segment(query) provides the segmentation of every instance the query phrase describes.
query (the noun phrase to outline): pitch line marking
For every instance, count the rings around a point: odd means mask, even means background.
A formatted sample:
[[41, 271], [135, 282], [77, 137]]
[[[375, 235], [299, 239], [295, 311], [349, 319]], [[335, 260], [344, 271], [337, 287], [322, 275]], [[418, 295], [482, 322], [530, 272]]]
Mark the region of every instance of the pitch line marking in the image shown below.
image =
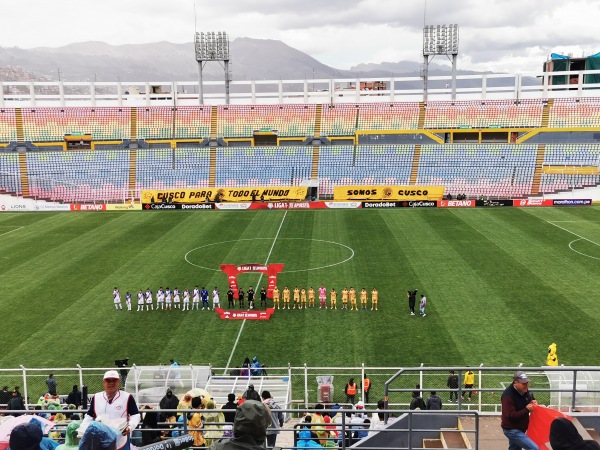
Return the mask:
[[4, 236], [5, 235], [21, 229], [25, 227], [22, 226], [20, 227], [19, 227], [15, 229], [8, 231], [4, 233], [1, 233], [0, 236]]
[[[293, 273], [317, 270], [332, 267], [343, 264], [352, 259], [355, 255], [355, 251], [350, 247], [344, 244], [338, 242], [326, 240], [305, 238], [282, 238], [278, 240], [306, 240], [337, 245], [345, 248], [350, 251], [350, 256], [343, 260], [338, 262], [318, 267], [293, 270], [285, 270], [280, 273]], [[220, 272], [220, 269], [214, 269], [196, 264], [192, 262], [187, 257], [193, 252], [200, 249], [216, 245], [242, 241], [264, 240], [268, 240], [271, 238], [245, 238], [236, 240], [222, 241], [204, 245], [193, 249], [189, 251], [184, 255], [184, 259], [187, 263], [196, 267], [211, 271]], [[273, 247], [271, 249], [272, 252]]]
[[[224, 375], [226, 375], [230, 364], [236, 349], [242, 332], [247, 319], [244, 319], [241, 326], [239, 331], [235, 342], [225, 368], [224, 371]], [[288, 211], [286, 210], [278, 229], [266, 259], [265, 265], [267, 265], [280, 232], [282, 227]], [[263, 273], [261, 272], [256, 285], [258, 287], [262, 278]]]
[[578, 239], [571, 241], [568, 245], [569, 249], [583, 256], [594, 259], [600, 260], [600, 258], [586, 254], [574, 249], [571, 245], [578, 241], [583, 240], [587, 241], [595, 245], [600, 247], [600, 244], [571, 231], [556, 224], [557, 223], [567, 223], [580, 222], [578, 221], [545, 221], [552, 225], [557, 227], [565, 231], [578, 237]]

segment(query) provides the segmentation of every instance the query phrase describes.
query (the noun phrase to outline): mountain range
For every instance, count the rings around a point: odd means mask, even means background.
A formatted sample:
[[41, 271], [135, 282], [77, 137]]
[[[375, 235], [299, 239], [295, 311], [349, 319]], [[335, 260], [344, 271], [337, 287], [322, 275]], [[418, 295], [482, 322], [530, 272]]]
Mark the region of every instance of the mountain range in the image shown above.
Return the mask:
[[[198, 64], [195, 59], [193, 43], [174, 44], [166, 41], [146, 44], [116, 45], [93, 41], [71, 44], [57, 48], [43, 47], [29, 49], [0, 47], [0, 81], [97, 81], [101, 82], [124, 81], [162, 82], [179, 81], [193, 81], [198, 79]], [[420, 77], [421, 63], [413, 61], [385, 62], [377, 64], [360, 64], [348, 70], [337, 69], [321, 63], [309, 55], [287, 45], [283, 41], [246, 38], [238, 38], [230, 42], [230, 71], [232, 80], [253, 80], [354, 78], [413, 77]], [[205, 80], [223, 80], [223, 69], [217, 61], [204, 64], [203, 75]], [[450, 67], [431, 62], [428, 69], [431, 75], [449, 75]], [[461, 71], [457, 74], [476, 74], [481, 72]]]

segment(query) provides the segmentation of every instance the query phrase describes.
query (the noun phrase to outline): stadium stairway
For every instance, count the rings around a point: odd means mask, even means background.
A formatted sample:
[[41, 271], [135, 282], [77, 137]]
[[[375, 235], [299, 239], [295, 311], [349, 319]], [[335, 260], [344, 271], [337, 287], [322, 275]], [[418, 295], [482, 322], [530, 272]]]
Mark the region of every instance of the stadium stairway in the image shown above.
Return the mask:
[[256, 391], [260, 393], [266, 390], [270, 392], [273, 399], [279, 404], [281, 408], [289, 408], [291, 395], [291, 385], [288, 377], [274, 376], [259, 376], [255, 377], [239, 376], [222, 376], [212, 375], [209, 379], [204, 389], [209, 392], [218, 404], [222, 405], [226, 403], [228, 394], [233, 393], [237, 396], [242, 395], [246, 390], [249, 384], [253, 384]]

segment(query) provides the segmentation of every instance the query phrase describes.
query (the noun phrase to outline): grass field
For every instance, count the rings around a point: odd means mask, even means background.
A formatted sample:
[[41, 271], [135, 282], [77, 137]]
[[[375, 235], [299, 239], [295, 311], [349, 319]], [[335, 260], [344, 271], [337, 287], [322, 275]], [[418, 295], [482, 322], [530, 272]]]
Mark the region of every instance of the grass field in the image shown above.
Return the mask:
[[[50, 213], [0, 213], [0, 284], [2, 317], [0, 367], [112, 366], [115, 359], [129, 356], [131, 364], [156, 364], [174, 358], [183, 363], [238, 366], [244, 357], [256, 355], [269, 366], [295, 365], [324, 366], [413, 366], [545, 364], [547, 345], [556, 341], [561, 365], [597, 365], [600, 355], [596, 339], [600, 313], [600, 207], [578, 208], [511, 208], [218, 212]], [[111, 291], [117, 285], [123, 294], [150, 287], [155, 293], [160, 285], [172, 287], [218, 286], [224, 294], [227, 289], [227, 277], [218, 269], [221, 263], [285, 263], [278, 285], [335, 287], [378, 288], [380, 295], [379, 312], [315, 310], [277, 311], [269, 321], [222, 321], [214, 312], [114, 312]], [[427, 318], [409, 315], [405, 291], [416, 288], [428, 296]], [[265, 277], [255, 273], [239, 276], [241, 287], [267, 285]]]

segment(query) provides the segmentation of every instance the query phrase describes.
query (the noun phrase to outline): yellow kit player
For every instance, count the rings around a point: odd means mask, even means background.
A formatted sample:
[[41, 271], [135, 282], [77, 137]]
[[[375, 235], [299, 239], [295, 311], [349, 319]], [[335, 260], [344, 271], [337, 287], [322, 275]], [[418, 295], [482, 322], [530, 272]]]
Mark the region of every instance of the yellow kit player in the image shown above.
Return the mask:
[[273, 305], [274, 309], [280, 309], [280, 292], [277, 287], [278, 286], [275, 286], [272, 291]]
[[308, 307], [310, 308], [314, 308], [315, 292], [313, 288], [311, 286], [308, 291]]
[[293, 304], [293, 309], [296, 309], [297, 304], [300, 309], [299, 301], [300, 303], [300, 289], [296, 286], [293, 291], [293, 300], [294, 306]]
[[347, 310], [348, 296], [348, 290], [345, 286], [344, 289], [342, 291], [342, 310]]
[[288, 287], [286, 285], [283, 291], [283, 306], [284, 310], [287, 304], [287, 309], [290, 309], [289, 305], [290, 301], [290, 291]]
[[376, 311], [377, 310], [378, 302], [378, 292], [376, 288], [373, 288], [371, 295], [372, 306], [371, 310], [373, 310], [373, 307]]
[[301, 297], [301, 302], [300, 309], [305, 308], [306, 310], [307, 306], [307, 293], [305, 289], [303, 288], [302, 288], [300, 293]]
[[361, 310], [366, 310], [367, 308], [367, 292], [365, 288], [362, 288], [362, 289], [360, 293], [360, 298]]
[[349, 291], [349, 294], [351, 306], [351, 310], [355, 310], [358, 311], [356, 295], [356, 292], [352, 286]]
[[330, 292], [330, 305], [331, 309], [336, 309], [337, 311], [337, 293], [335, 289], [336, 288], [332, 288]]

